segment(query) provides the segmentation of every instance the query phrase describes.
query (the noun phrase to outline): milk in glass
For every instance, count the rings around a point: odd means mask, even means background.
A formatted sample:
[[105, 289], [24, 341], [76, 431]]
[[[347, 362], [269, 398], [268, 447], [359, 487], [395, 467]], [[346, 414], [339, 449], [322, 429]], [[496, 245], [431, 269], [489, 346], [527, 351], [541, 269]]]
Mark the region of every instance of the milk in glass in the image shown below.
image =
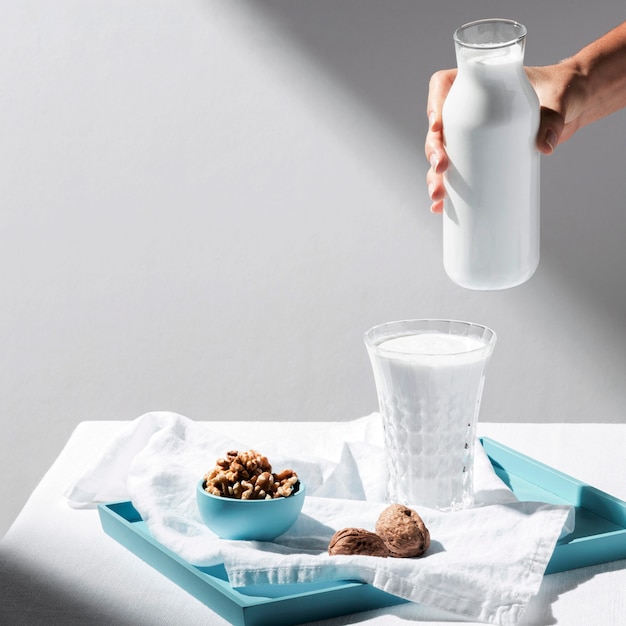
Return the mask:
[[425, 506], [445, 510], [464, 508], [473, 505], [473, 458], [476, 426], [483, 387], [485, 367], [495, 344], [495, 334], [487, 328], [469, 323], [440, 320], [416, 320], [386, 324], [371, 330], [365, 337], [372, 364], [384, 428], [388, 471], [388, 499], [392, 502]]

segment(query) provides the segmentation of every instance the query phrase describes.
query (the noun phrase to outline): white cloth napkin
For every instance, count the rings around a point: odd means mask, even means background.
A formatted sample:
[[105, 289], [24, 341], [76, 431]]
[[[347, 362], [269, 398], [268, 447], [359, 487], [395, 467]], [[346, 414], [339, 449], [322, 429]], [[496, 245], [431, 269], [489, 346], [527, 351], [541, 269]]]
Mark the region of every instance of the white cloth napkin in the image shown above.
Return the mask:
[[[155, 539], [192, 564], [205, 566], [223, 563], [232, 586], [253, 594], [258, 585], [358, 579], [402, 598], [444, 610], [474, 621], [506, 625], [516, 624], [541, 583], [542, 577], [560, 534], [573, 530], [572, 507], [518, 501], [495, 474], [480, 445], [476, 446], [475, 473], [476, 508], [446, 514], [415, 505], [430, 531], [432, 544], [425, 556], [414, 560], [360, 556], [327, 556], [328, 539], [341, 527], [359, 527], [374, 530], [376, 520], [385, 506], [385, 466], [383, 448], [370, 440], [345, 442], [340, 461], [306, 457], [301, 450], [290, 450], [290, 456], [281, 455], [279, 450], [258, 450], [268, 456], [275, 470], [293, 468], [308, 488], [302, 513], [293, 528], [273, 542], [228, 541], [217, 538], [202, 522], [196, 508], [195, 491], [197, 482], [227, 450], [256, 448], [253, 442], [236, 441], [211, 430], [209, 423], [195, 422], [175, 413], [160, 412], [141, 415], [103, 449], [102, 455], [64, 492], [71, 506], [84, 506], [95, 502], [131, 499]], [[379, 435], [380, 416], [373, 414], [365, 418], [375, 438]]]

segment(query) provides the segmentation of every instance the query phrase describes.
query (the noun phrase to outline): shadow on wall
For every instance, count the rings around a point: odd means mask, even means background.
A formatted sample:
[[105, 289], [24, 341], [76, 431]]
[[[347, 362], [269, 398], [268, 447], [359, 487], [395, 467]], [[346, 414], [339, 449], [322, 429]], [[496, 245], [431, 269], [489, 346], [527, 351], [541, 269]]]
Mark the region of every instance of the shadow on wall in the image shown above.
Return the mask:
[[[602, 11], [588, 11], [565, 17], [556, 5], [551, 12], [545, 3], [531, 2], [523, 9], [511, 2], [509, 8], [503, 2], [440, 2], [435, 5], [403, 0], [382, 3], [375, 0], [322, 0], [315, 2], [292, 2], [288, 0], [249, 0], [247, 4], [260, 18], [270, 21], [281, 36], [287, 37], [352, 96], [367, 106], [398, 142], [402, 142], [426, 170], [422, 147], [426, 124], [426, 104], [429, 77], [437, 69], [455, 65], [452, 33], [457, 26], [474, 19], [504, 13], [528, 24], [530, 41], [525, 60], [531, 63], [551, 63], [569, 54], [620, 22], [624, 14], [619, 2], [607, 2]], [[581, 132], [551, 158], [544, 159], [542, 198], [542, 261], [577, 290], [589, 289], [594, 301], [605, 300], [611, 303], [612, 314], [626, 315], [626, 271], [626, 254], [620, 244], [626, 234], [626, 179], [623, 175], [625, 115], [621, 112]], [[549, 30], [557, 19], [568, 38], [555, 38]]]
[[[288, 38], [297, 50], [342, 88], [348, 96], [370, 110], [405, 158], [414, 159], [408, 174], [423, 178], [426, 168], [423, 150], [429, 77], [438, 69], [455, 65], [452, 31], [467, 21], [494, 16], [514, 18], [526, 24], [530, 33], [525, 60], [529, 64], [548, 64], [570, 55], [623, 20], [622, 1], [600, 0], [601, 9], [577, 1], [577, 11], [564, 11], [566, 4], [531, 1], [525, 4], [488, 1], [421, 3], [408, 0], [394, 0], [382, 3], [377, 0], [324, 0], [294, 3], [288, 0], [246, 0], [247, 10], [271, 26], [278, 36]], [[542, 159], [542, 258], [537, 277], [525, 289], [494, 296], [490, 301], [511, 309], [517, 327], [541, 328], [537, 342], [549, 342], [549, 350], [561, 350], [578, 328], [586, 337], [578, 348], [580, 357], [619, 362], [626, 349], [626, 245], [626, 177], [623, 172], [626, 111], [622, 111], [579, 132], [571, 141], [559, 147], [555, 155]], [[614, 396], [615, 416], [621, 414], [620, 403], [624, 401], [620, 374], [609, 364], [599, 378], [600, 387]], [[554, 37], [560, 29], [568, 37]]]
[[[423, 59], [429, 47], [425, 42], [433, 39], [421, 3], [407, 2], [382, 3], [378, 1], [341, 1], [291, 2], [287, 0], [248, 0], [249, 11], [257, 13], [259, 18], [270, 22], [281, 35], [289, 39], [354, 98], [366, 105], [396, 139], [407, 144], [412, 151], [419, 147], [419, 157], [423, 159], [421, 148], [421, 138], [426, 128], [425, 93], [419, 87], [427, 84], [435, 59]], [[442, 61], [447, 64], [454, 62], [454, 51], [450, 45], [448, 53]]]

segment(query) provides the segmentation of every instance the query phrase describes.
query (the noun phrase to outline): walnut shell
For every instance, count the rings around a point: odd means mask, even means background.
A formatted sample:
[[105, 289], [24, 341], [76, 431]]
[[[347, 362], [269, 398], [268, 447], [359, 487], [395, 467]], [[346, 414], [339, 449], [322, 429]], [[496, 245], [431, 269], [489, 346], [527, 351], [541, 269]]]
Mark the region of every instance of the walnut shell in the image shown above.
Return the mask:
[[331, 539], [329, 544], [328, 551], [329, 555], [364, 555], [382, 557], [388, 557], [389, 551], [383, 540], [379, 536], [374, 533], [361, 528], [345, 528], [336, 532]]
[[412, 557], [421, 556], [428, 548], [430, 544], [430, 534], [423, 521], [417, 512], [403, 505], [397, 504], [392, 504], [381, 513], [376, 524], [376, 533], [382, 538], [388, 549], [391, 557]]

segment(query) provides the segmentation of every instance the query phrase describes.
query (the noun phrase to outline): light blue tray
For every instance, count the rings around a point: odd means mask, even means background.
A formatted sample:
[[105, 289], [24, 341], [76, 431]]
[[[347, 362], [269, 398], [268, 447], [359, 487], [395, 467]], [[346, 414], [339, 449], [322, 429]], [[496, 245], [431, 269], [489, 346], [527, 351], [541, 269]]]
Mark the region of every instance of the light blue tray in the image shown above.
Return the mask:
[[490, 459], [496, 473], [512, 490], [519, 500], [545, 502], [553, 504], [567, 504], [575, 506], [575, 531], [558, 542], [546, 570], [548, 574], [626, 558], [626, 503], [608, 494], [488, 438], [482, 438], [481, 442]]
[[193, 566], [153, 539], [139, 514], [130, 501], [99, 505], [100, 520], [105, 532], [235, 626], [286, 626], [407, 602], [402, 599], [384, 592], [364, 583], [352, 581], [340, 581], [286, 585], [256, 585], [253, 595], [231, 588], [223, 566], [203, 567]]
[[[98, 506], [102, 526], [105, 532], [235, 626], [286, 626], [403, 603], [404, 600], [359, 582], [349, 581], [255, 587], [254, 594], [231, 588], [223, 566], [204, 568], [191, 565], [154, 540], [131, 502], [125, 501]], [[576, 526], [574, 532], [559, 541], [545, 573], [551, 573], [626, 558], [626, 503], [515, 451], [488, 438], [482, 438], [481, 442], [489, 457], [496, 472], [521, 500], [541, 501], [557, 504], [573, 504], [576, 508]]]

